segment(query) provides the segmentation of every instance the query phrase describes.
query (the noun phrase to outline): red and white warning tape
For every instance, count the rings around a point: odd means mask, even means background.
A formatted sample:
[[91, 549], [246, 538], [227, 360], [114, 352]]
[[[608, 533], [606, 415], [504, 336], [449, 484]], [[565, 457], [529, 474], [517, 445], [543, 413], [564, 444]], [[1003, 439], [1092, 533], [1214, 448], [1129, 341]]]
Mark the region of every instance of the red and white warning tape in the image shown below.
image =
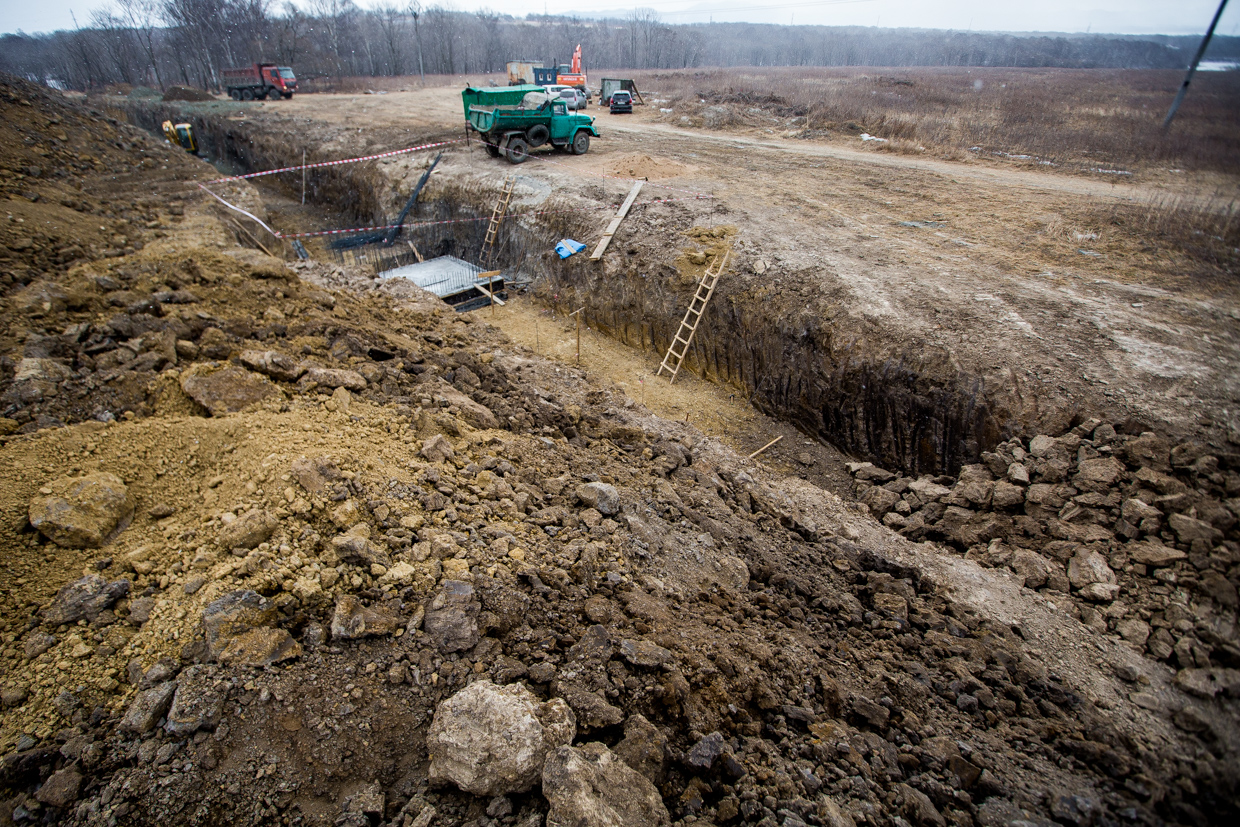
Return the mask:
[[[317, 237], [395, 229], [413, 229], [436, 225], [490, 220], [485, 217], [408, 223], [400, 225], [381, 225], [366, 227], [296, 233], [282, 233], [273, 229], [249, 212], [229, 202], [200, 182], [198, 187], [227, 207], [253, 220], [274, 237], [280, 239], [291, 239]], [[339, 160], [292, 166], [242, 175], [209, 180], [205, 184], [218, 184], [288, 172], [341, 165], [379, 159], [461, 143], [461, 138], [425, 144], [388, 152]], [[678, 201], [712, 199], [714, 195], [646, 181], [646, 185], [684, 194], [689, 197], [657, 199], [635, 202], [632, 206], [667, 203]], [[529, 155], [528, 159], [567, 168], [576, 174], [611, 180], [634, 182], [638, 179], [593, 172], [554, 160], [542, 155]], [[618, 205], [601, 206], [525, 212], [509, 214], [504, 218], [513, 218], [560, 213], [617, 209]], [[480, 139], [483, 145], [496, 146]]]
[[460, 143], [460, 139], [437, 142], [388, 152], [332, 161], [292, 166], [236, 176], [231, 176], [211, 180], [206, 183], [221, 183], [229, 181], [254, 178], [286, 172], [334, 166], [384, 158]]
[[[446, 224], [490, 221], [488, 216], [405, 223], [398, 225], [376, 225], [363, 227], [292, 233], [283, 233], [273, 230], [251, 214], [231, 204], [202, 185], [202, 189], [228, 207], [253, 219], [276, 238], [283, 239], [296, 239], [381, 231], [394, 229], [413, 230], [426, 227]], [[619, 205], [612, 204], [598, 206], [522, 212], [508, 214], [503, 218], [508, 219], [543, 215], [608, 210], [616, 210]], [[694, 198], [668, 198], [635, 202], [632, 206], [636, 207], [645, 205], [687, 200], [698, 200]]]

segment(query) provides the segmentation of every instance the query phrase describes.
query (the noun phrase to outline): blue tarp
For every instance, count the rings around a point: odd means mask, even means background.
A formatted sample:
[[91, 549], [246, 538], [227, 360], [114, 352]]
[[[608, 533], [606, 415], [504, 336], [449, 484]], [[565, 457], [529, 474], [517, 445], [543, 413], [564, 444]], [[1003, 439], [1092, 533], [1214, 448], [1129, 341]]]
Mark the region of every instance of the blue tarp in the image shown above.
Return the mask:
[[580, 252], [585, 249], [585, 245], [574, 240], [570, 239], [563, 239], [556, 245], [555, 250], [562, 260], [576, 253]]

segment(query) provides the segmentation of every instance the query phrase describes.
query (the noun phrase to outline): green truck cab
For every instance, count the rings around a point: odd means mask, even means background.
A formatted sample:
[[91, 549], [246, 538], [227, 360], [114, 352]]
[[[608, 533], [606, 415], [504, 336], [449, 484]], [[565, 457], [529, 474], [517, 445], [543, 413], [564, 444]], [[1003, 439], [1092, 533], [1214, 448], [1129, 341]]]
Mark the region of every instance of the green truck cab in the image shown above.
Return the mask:
[[511, 164], [519, 164], [528, 158], [531, 149], [548, 144], [555, 149], [581, 155], [588, 151], [591, 137], [598, 137], [593, 117], [570, 112], [564, 99], [548, 98], [543, 88], [535, 85], [521, 85], [506, 87], [482, 88], [467, 87], [462, 94], [463, 107], [468, 129], [479, 133], [491, 157], [505, 156]]

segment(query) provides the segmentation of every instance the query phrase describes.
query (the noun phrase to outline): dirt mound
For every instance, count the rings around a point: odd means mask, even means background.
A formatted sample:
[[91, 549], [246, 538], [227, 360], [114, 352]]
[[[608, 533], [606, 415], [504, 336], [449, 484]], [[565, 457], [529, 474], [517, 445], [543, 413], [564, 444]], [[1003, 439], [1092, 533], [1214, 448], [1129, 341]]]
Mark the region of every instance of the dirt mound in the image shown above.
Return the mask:
[[651, 180], [662, 180], [680, 177], [690, 174], [693, 170], [691, 166], [664, 159], [656, 159], [644, 154], [629, 154], [608, 158], [603, 168], [606, 174], [621, 177]]
[[171, 86], [164, 93], [162, 97], [162, 101], [181, 101], [194, 102], [211, 101], [217, 98], [207, 91], [191, 87], [179, 86]]

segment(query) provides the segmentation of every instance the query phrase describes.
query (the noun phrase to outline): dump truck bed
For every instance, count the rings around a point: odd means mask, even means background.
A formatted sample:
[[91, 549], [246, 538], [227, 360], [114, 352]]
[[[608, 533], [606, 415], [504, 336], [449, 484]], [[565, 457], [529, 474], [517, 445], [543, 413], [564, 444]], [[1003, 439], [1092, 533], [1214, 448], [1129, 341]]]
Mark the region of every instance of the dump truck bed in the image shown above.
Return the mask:
[[468, 87], [463, 91], [462, 96], [464, 115], [468, 120], [471, 107], [477, 107], [514, 106], [520, 104], [525, 94], [532, 92], [543, 92], [542, 87], [530, 84], [525, 84], [516, 86], [500, 87]]
[[[496, 131], [519, 130], [523, 131], [536, 124], [542, 124], [550, 126], [556, 104], [548, 103], [536, 109], [524, 109], [518, 106], [507, 105], [501, 106], [473, 106], [468, 109], [467, 119], [472, 127], [480, 133], [487, 133]], [[567, 115], [567, 107], [560, 101], [560, 115]]]

